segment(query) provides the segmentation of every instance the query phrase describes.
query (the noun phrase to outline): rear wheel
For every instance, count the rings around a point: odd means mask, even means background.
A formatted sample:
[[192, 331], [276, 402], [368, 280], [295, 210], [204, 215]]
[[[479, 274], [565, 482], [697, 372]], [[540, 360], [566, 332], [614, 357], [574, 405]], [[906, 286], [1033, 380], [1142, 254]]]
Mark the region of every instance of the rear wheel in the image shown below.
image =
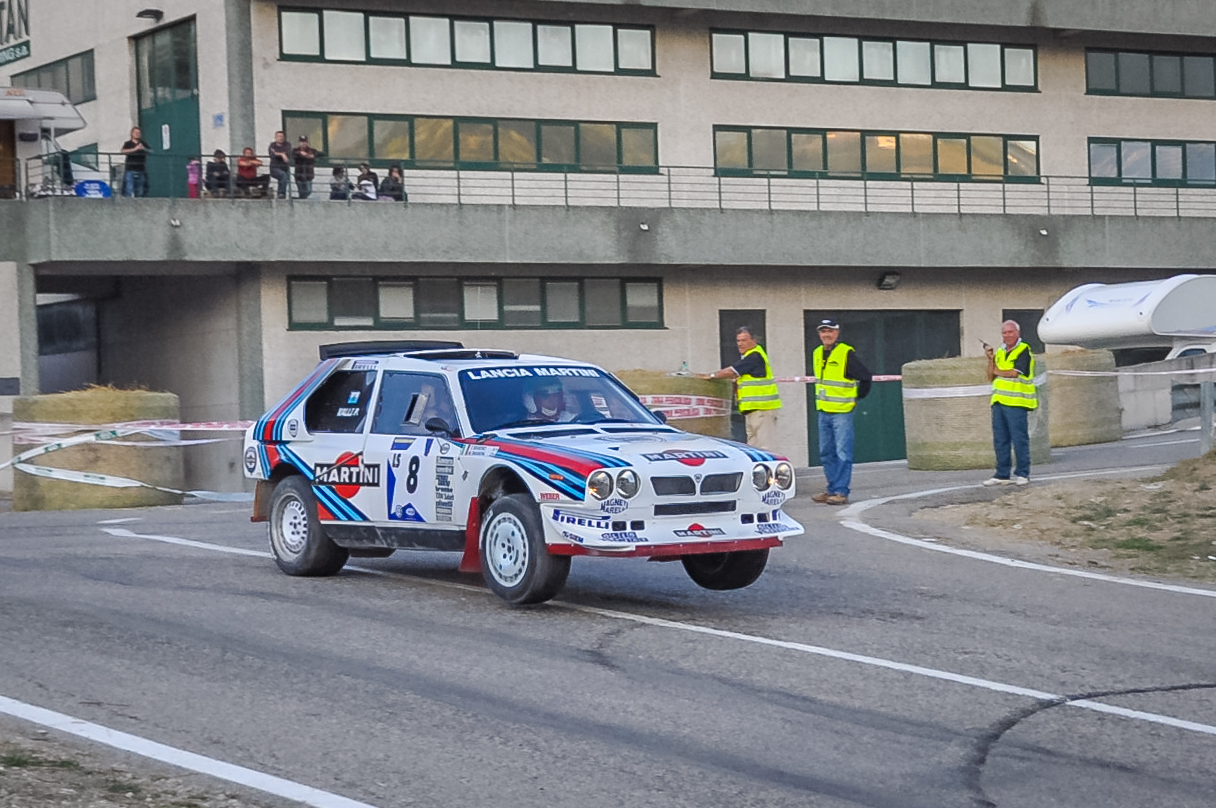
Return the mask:
[[718, 553], [687, 555], [681, 558], [685, 570], [691, 579], [703, 588], [720, 591], [744, 588], [755, 582], [764, 571], [770, 550], [764, 549]]
[[496, 499], [486, 511], [481, 532], [481, 565], [484, 579], [491, 590], [511, 604], [520, 605], [544, 602], [554, 597], [565, 584], [570, 569], [570, 557], [550, 555], [545, 544], [539, 510], [527, 495], [511, 494]]
[[330, 576], [341, 570], [350, 555], [346, 549], [338, 546], [326, 535], [317, 517], [316, 504], [309, 482], [300, 476], [295, 475], [282, 479], [275, 488], [271, 503], [268, 530], [271, 549], [277, 565], [285, 573], [295, 576]]

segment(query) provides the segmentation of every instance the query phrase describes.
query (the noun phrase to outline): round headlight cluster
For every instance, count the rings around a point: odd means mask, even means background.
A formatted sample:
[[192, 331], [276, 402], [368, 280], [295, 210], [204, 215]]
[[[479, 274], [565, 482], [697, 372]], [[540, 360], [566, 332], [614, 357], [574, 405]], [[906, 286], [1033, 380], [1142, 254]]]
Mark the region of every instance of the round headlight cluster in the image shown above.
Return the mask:
[[638, 474], [631, 469], [625, 469], [619, 473], [616, 479], [616, 488], [619, 495], [624, 498], [628, 499], [634, 497], [639, 491], [641, 486], [641, 482]]
[[592, 473], [588, 478], [588, 489], [592, 496], [599, 500], [603, 500], [607, 498], [612, 494], [613, 488], [613, 481], [611, 475], [606, 471], [601, 469]]
[[752, 476], [752, 481], [754, 488], [758, 491], [763, 491], [768, 489], [772, 483], [772, 477], [770, 469], [765, 464], [756, 464], [753, 469]]
[[794, 472], [791, 465], [785, 462], [777, 463], [774, 474], [776, 484], [783, 490], [789, 490], [794, 482]]

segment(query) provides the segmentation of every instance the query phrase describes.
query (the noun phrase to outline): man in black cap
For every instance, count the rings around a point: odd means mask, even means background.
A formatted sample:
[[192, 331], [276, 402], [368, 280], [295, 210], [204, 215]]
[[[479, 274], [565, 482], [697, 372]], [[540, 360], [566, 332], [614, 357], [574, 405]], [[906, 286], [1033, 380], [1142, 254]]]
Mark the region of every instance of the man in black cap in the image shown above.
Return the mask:
[[298, 145], [292, 152], [295, 166], [295, 178], [300, 199], [306, 199], [310, 196], [315, 173], [316, 158], [321, 153], [310, 147], [307, 135], [300, 135]]
[[853, 413], [857, 400], [865, 398], [870, 390], [873, 376], [857, 357], [852, 347], [838, 341], [840, 326], [834, 319], [824, 319], [817, 325], [817, 332], [822, 344], [813, 353], [813, 373], [815, 377], [815, 405], [817, 409], [819, 452], [827, 483], [825, 491], [812, 497], [812, 501], [834, 505], [848, 504], [853, 463], [854, 432]]

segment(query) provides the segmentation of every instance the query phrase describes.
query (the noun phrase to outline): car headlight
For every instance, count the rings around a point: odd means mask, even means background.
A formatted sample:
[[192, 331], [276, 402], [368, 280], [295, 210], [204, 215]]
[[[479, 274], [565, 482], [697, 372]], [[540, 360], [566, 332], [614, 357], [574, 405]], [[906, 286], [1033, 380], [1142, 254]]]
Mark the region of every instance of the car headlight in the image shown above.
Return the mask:
[[626, 469], [619, 473], [616, 479], [616, 488], [619, 495], [627, 499], [631, 498], [637, 494], [641, 486], [640, 479], [637, 473], [630, 469]]
[[758, 491], [763, 491], [768, 489], [771, 485], [772, 480], [770, 470], [765, 464], [758, 464], [753, 467], [752, 480], [754, 488]]
[[777, 484], [781, 489], [786, 490], [790, 489], [794, 482], [794, 473], [792, 467], [789, 463], [781, 462], [776, 466], [774, 474], [775, 480]]
[[591, 474], [588, 478], [588, 487], [591, 494], [598, 500], [603, 500], [610, 496], [613, 490], [613, 483], [611, 475], [606, 471], [602, 469]]

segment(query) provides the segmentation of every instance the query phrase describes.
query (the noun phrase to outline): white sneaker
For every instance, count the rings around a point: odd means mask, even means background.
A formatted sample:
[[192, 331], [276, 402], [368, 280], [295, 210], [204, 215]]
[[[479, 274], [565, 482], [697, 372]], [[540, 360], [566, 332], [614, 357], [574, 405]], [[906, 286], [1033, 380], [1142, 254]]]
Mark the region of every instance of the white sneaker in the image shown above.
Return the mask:
[[1028, 477], [1015, 476], [1012, 481], [1014, 485], [1019, 486], [1024, 486], [1028, 485], [1029, 481]]
[[1012, 480], [1003, 478], [993, 477], [983, 481], [982, 485], [987, 486], [1007, 485], [1012, 484]]

